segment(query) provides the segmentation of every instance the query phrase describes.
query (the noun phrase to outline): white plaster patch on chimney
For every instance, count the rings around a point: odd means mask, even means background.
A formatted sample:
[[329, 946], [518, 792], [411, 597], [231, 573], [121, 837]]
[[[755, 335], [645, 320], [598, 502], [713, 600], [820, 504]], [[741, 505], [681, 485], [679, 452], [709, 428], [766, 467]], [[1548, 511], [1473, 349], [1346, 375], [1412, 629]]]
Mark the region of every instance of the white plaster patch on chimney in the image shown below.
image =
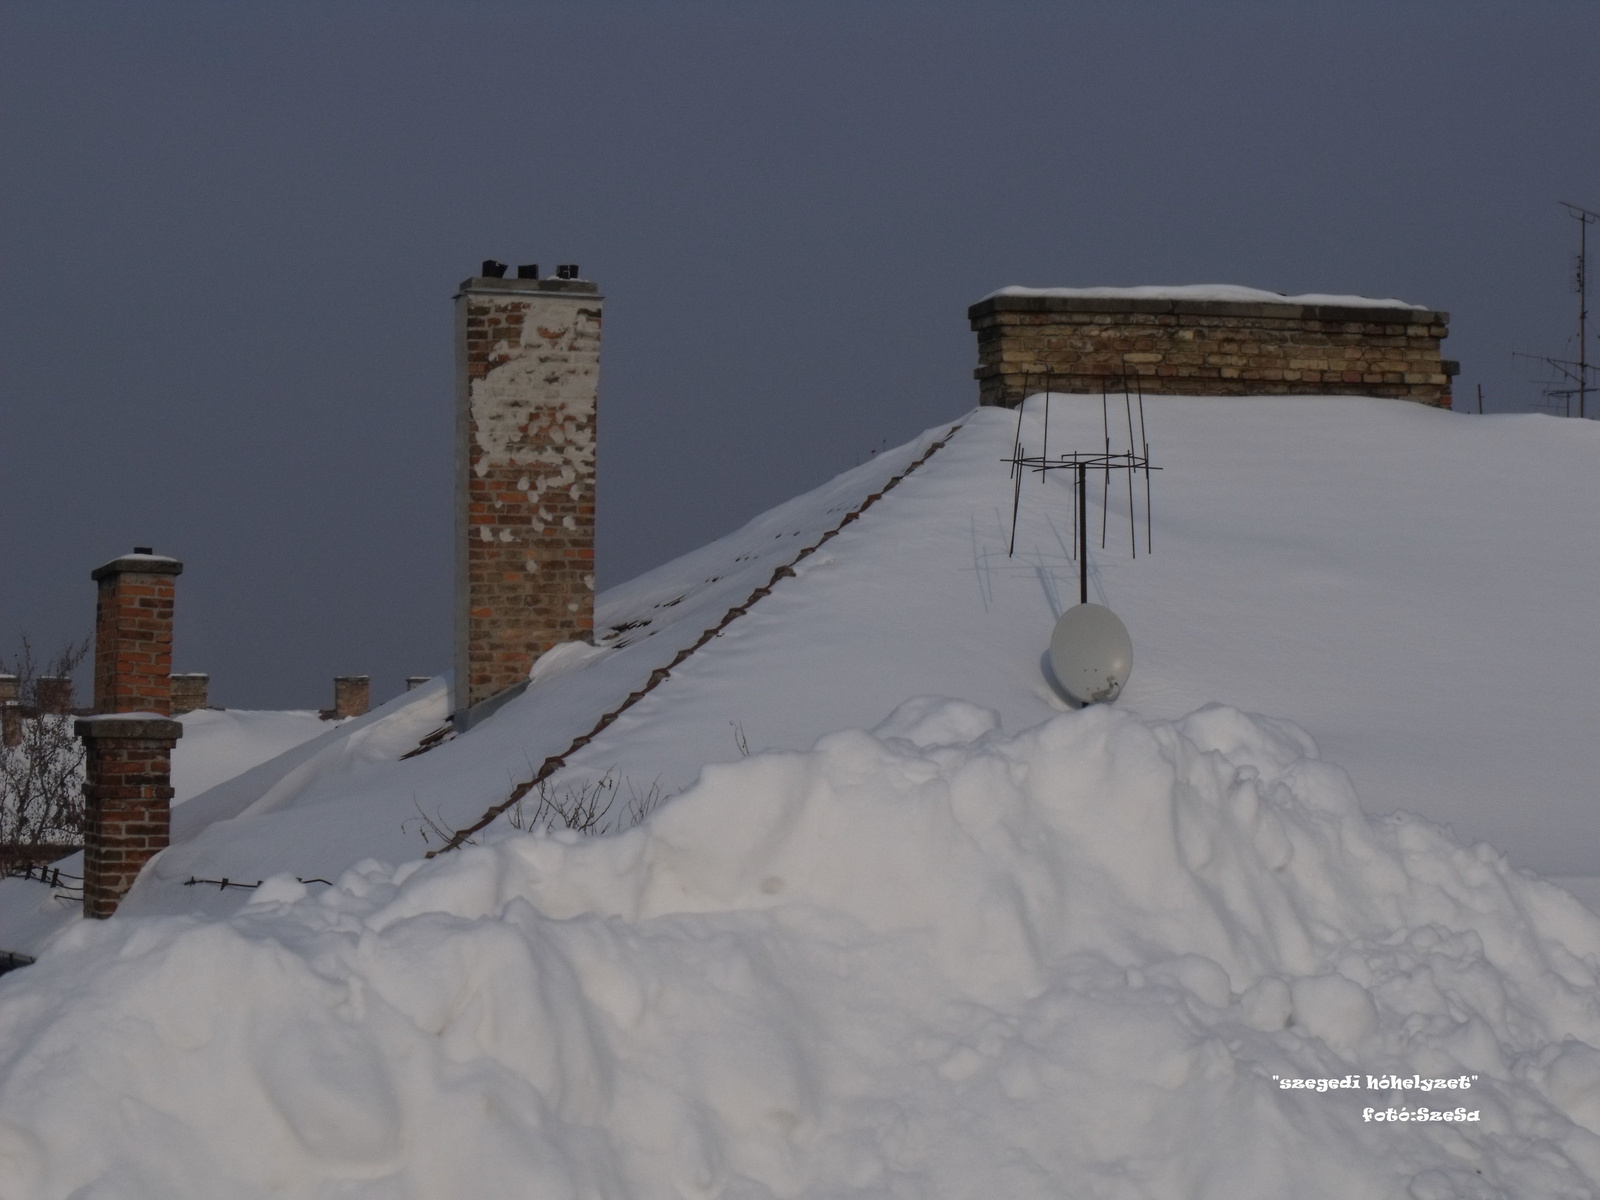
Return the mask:
[[480, 539], [485, 542], [489, 542], [493, 540], [493, 535], [491, 530], [486, 526], [479, 526]]
[[519, 480], [517, 484], [518, 489], [525, 492], [530, 490], [530, 480], [528, 476], [524, 475]]
[[574, 517], [569, 515], [563, 517], [562, 522], [563, 526], [569, 530], [576, 530], [576, 523]]
[[500, 539], [504, 544], [513, 541], [513, 535], [509, 529], [503, 529], [500, 533]]
[[586, 574], [583, 578], [583, 580], [587, 589], [592, 592], [594, 589], [594, 576], [591, 574]]
[[539, 565], [537, 561], [533, 559], [527, 559], [525, 562], [525, 570], [530, 573], [536, 573], [539, 569]]
[[[480, 470], [486, 472], [488, 465], [542, 461], [583, 471], [593, 468], [593, 436], [585, 427], [594, 414], [598, 358], [598, 336], [593, 318], [580, 309], [571, 324], [548, 328], [537, 321], [541, 310], [555, 308], [554, 303], [535, 301], [525, 308], [525, 328], [538, 327], [540, 336], [552, 345], [549, 351], [534, 355], [527, 346], [515, 350], [506, 342], [497, 343], [494, 354], [507, 360], [493, 367], [484, 378], [471, 382], [469, 399], [476, 440], [481, 451]], [[537, 454], [527, 448], [531, 413], [523, 399], [530, 394], [540, 395], [539, 410], [549, 413], [546, 436], [559, 451]]]

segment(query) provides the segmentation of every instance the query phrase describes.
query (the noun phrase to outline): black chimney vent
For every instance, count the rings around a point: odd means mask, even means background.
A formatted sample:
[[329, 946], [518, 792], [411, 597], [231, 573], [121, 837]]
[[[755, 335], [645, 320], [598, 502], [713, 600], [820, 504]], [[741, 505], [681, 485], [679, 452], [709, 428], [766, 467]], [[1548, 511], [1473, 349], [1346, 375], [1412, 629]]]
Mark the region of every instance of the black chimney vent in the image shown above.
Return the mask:
[[535, 280], [539, 279], [539, 269], [538, 264], [518, 264], [516, 277], [520, 279], [528, 279]]
[[482, 276], [490, 278], [503, 278], [507, 270], [507, 265], [495, 260], [484, 260], [482, 264]]

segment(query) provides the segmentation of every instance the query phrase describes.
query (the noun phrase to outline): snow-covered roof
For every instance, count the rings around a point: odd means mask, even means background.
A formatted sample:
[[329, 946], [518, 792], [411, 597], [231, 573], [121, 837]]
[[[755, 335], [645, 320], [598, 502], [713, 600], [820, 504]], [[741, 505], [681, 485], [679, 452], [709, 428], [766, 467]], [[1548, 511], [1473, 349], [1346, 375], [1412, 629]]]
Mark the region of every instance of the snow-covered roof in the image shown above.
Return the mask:
[[[1579, 1195], [1594, 1190], [1600, 1053], [1600, 917], [1518, 867], [1596, 874], [1599, 638], [1581, 603], [1600, 580], [1600, 536], [1586, 509], [1600, 429], [1536, 417], [1467, 417], [1399, 401], [1345, 397], [1145, 398], [1154, 463], [1154, 553], [1129, 556], [1125, 479], [1096, 492], [1090, 597], [1119, 612], [1134, 637], [1134, 672], [1117, 706], [1071, 711], [1041, 665], [1053, 621], [1077, 596], [1066, 480], [1024, 477], [1012, 555], [1013, 447], [1044, 453], [1043, 403], [1017, 412], [987, 408], [940, 426], [705, 548], [598, 597], [599, 642], [541, 659], [528, 690], [465, 734], [402, 759], [444, 716], [442, 679], [180, 805], [174, 845], [147, 868], [114, 921], [69, 923], [35, 965], [0, 979], [0, 1134], [0, 1193], [32, 1200], [111, 1186], [129, 1197], [168, 1195], [176, 1172], [195, 1195], [497, 1193], [653, 1195], [1054, 1194], [1088, 1180], [1140, 1195], [1249, 1194]], [[549, 792], [666, 800], [643, 825], [609, 838], [520, 830], [532, 813], [500, 806], [551, 762]], [[1104, 447], [1099, 397], [1052, 400], [1049, 452]], [[423, 862], [421, 853], [488, 815], [477, 842]], [[1451, 1115], [1403, 1125], [1364, 1118], [1391, 1108]], [[21, 887], [16, 880], [0, 883], [0, 925]], [[262, 887], [185, 886], [191, 876]]]
[[[1528, 596], [1582, 595], [1600, 558], [1597, 535], [1583, 520], [1590, 428], [1528, 417], [1471, 419], [1400, 402], [1347, 398], [1150, 398], [1145, 403], [1155, 462], [1156, 554], [1133, 563], [1116, 543], [1093, 559], [1095, 595], [1119, 611], [1134, 635], [1136, 669], [1121, 704], [1166, 719], [1217, 699], [1297, 721], [1354, 777], [1369, 809], [1411, 808], [1509, 851], [1519, 863], [1560, 875], [1600, 874], [1589, 781], [1600, 774], [1600, 752], [1582, 722], [1600, 696], [1585, 663], [1600, 655], [1600, 640], [1571, 606], [1552, 604], [1538, 621], [1512, 620]], [[277, 872], [330, 877], [366, 856], [399, 862], [437, 846], [421, 816], [450, 831], [473, 825], [556, 758], [549, 787], [612, 776], [637, 791], [681, 792], [705, 764], [768, 748], [798, 749], [838, 726], [870, 727], [909, 694], [955, 694], [1001, 712], [1006, 729], [1024, 729], [1063, 708], [1038, 669], [1053, 616], [1076, 595], [1061, 482], [1024, 483], [1016, 555], [1006, 557], [1011, 493], [1002, 459], [1017, 431], [1015, 412], [982, 409], [879, 457], [710, 545], [598, 597], [596, 647], [566, 647], [539, 663], [529, 690], [468, 734], [400, 762], [446, 715], [439, 681], [178, 808], [174, 845], [134, 891], [130, 909], [166, 910], [194, 903], [194, 891], [168, 888], [192, 876], [256, 880]], [[1098, 444], [1103, 439], [1098, 399], [1060, 396], [1052, 403], [1052, 445]], [[1525, 790], [1538, 779], [1539, 820], [1504, 800]], [[1043, 414], [1035, 398], [1021, 424], [1024, 442], [1041, 440]], [[1510, 726], [1520, 734], [1506, 746], [1482, 733]], [[1111, 494], [1113, 540], [1127, 498]]]
[[1427, 306], [1412, 304], [1398, 299], [1316, 293], [1297, 295], [1288, 295], [1234, 284], [1192, 284], [1188, 285], [1148, 285], [1128, 287], [1051, 288], [1007, 286], [982, 298], [1017, 297], [1130, 300], [1208, 301], [1257, 304], [1265, 303], [1325, 307], [1369, 308], [1393, 308], [1429, 312]]

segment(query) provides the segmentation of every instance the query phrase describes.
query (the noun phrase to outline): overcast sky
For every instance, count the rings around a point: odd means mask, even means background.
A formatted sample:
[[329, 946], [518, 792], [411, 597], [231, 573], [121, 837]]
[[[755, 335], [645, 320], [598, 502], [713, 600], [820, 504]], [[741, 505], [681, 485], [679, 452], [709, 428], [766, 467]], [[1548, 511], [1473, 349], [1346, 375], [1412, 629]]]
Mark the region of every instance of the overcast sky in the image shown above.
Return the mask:
[[378, 699], [450, 660], [451, 293], [482, 261], [578, 263], [606, 294], [600, 421], [599, 577], [604, 588], [668, 559], [977, 402], [966, 306], [997, 287], [1233, 282], [1280, 291], [1392, 295], [1453, 313], [1446, 354], [1463, 362], [1457, 406], [1525, 410], [1539, 393], [1511, 351], [1571, 352], [1576, 306], [1569, 279], [1577, 232], [1557, 200], [1600, 208], [1600, 7], [1593, 3], [726, 3], [40, 3], [0, 4], [0, 655], [25, 631], [47, 648], [91, 630], [94, 566], [139, 543], [183, 559], [174, 667], [212, 673], [214, 701], [237, 707], [314, 707], [330, 702], [332, 674], [370, 672]]

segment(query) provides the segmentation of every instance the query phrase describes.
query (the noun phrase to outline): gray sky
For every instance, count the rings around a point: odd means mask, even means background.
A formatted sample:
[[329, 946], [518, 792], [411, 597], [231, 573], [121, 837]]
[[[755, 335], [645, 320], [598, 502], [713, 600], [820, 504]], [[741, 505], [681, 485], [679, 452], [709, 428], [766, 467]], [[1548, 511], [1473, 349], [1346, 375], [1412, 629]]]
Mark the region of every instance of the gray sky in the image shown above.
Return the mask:
[[211, 672], [214, 701], [243, 708], [328, 704], [334, 673], [370, 672], [378, 699], [449, 663], [452, 291], [482, 260], [577, 262], [607, 295], [601, 391], [599, 573], [604, 588], [682, 552], [977, 401], [966, 306], [996, 287], [1232, 282], [1283, 291], [1397, 296], [1454, 314], [1446, 354], [1463, 362], [1458, 407], [1483, 383], [1489, 409], [1525, 409], [1538, 393], [1511, 350], [1570, 351], [1576, 311], [1569, 278], [1577, 231], [1556, 200], [1599, 208], [1600, 7], [1592, 3], [1087, 4], [1053, 3], [86, 4], [0, 3], [0, 655], [25, 631], [48, 648], [91, 629], [94, 566], [138, 543], [182, 558], [175, 669]]

